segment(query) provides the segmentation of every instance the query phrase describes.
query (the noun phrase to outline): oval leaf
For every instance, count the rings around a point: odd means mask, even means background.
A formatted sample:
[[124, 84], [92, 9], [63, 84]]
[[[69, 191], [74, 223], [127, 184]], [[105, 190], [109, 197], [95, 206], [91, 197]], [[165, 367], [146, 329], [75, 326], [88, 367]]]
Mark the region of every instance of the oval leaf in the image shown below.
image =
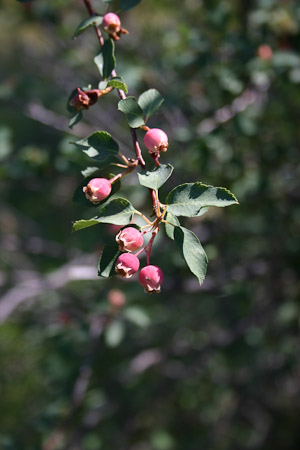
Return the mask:
[[144, 125], [143, 112], [136, 100], [135, 97], [128, 97], [127, 99], [121, 100], [119, 101], [118, 105], [118, 109], [126, 115], [128, 123], [131, 128], [137, 128]]
[[103, 17], [101, 16], [92, 16], [94, 17], [90, 17], [81, 22], [80, 24], [77, 28], [73, 36], [73, 40], [75, 38], [83, 32], [88, 28], [94, 26], [98, 26], [102, 24]]
[[165, 220], [170, 223], [165, 223], [165, 230], [167, 235], [170, 239], [174, 240], [174, 230], [176, 226], [180, 226], [180, 222], [179, 222], [178, 218], [170, 213], [167, 213], [165, 217]]
[[168, 165], [161, 165], [151, 171], [147, 171], [145, 170], [140, 173], [138, 173], [139, 182], [141, 185], [151, 189], [158, 190], [168, 179], [171, 175], [174, 169], [174, 167], [170, 164], [166, 164]]
[[125, 330], [123, 322], [119, 321], [114, 321], [113, 323], [109, 324], [105, 331], [105, 338], [106, 342], [109, 347], [117, 347], [121, 342], [125, 334]]
[[134, 7], [142, 1], [140, 0], [121, 0], [120, 4], [120, 8], [123, 10], [128, 10]]
[[85, 154], [92, 158], [103, 162], [117, 155], [119, 151], [119, 147], [117, 142], [113, 139], [109, 133], [104, 131], [97, 131], [89, 136], [75, 143]]
[[122, 253], [119, 251], [119, 247], [114, 237], [104, 247], [98, 262], [98, 276], [106, 278], [112, 276], [116, 274], [115, 269], [115, 263], [118, 257]]
[[162, 96], [160, 94], [156, 89], [150, 89], [141, 94], [138, 100], [138, 104], [142, 109], [143, 113], [145, 116], [145, 121], [147, 121], [150, 116], [157, 112], [164, 100]]
[[201, 286], [205, 278], [207, 267], [207, 262], [208, 262], [206, 254], [197, 236], [191, 231], [183, 227], [175, 227], [174, 234], [174, 238], [177, 245], [180, 250], [183, 257], [192, 273], [196, 276]]
[[90, 219], [76, 221], [73, 225], [73, 231], [77, 231], [97, 224], [98, 223], [109, 223], [117, 225], [128, 225], [131, 221], [135, 210], [131, 204], [127, 199], [121, 198], [114, 198], [107, 202], [99, 209], [98, 215]]
[[167, 211], [177, 216], [194, 217], [201, 215], [201, 209], [210, 206], [223, 207], [239, 203], [236, 198], [231, 192], [224, 188], [218, 187], [208, 186], [198, 182], [196, 183], [188, 183], [177, 186], [169, 193], [166, 200], [167, 205]]
[[107, 79], [111, 74], [115, 67], [116, 62], [115, 55], [115, 48], [114, 41], [111, 39], [107, 39], [104, 43], [104, 44], [100, 52], [94, 59], [95, 64], [96, 64], [101, 75], [105, 79]]

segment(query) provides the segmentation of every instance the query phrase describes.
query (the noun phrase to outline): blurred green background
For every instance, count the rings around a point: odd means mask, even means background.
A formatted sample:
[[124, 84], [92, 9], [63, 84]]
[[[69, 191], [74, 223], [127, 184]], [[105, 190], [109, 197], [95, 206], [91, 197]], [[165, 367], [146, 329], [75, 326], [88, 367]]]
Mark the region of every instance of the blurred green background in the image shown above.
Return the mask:
[[[84, 120], [71, 131], [68, 127], [67, 98], [74, 87], [99, 83], [98, 71], [92, 60], [99, 50], [93, 29], [87, 31], [76, 40], [71, 40], [75, 28], [87, 15], [81, 0], [37, 0], [29, 4], [0, 0], [0, 103], [0, 178], [1, 196], [0, 323], [0, 450], [207, 450], [299, 450], [300, 444], [299, 264], [300, 180], [299, 150], [300, 128], [300, 5], [290, 0], [143, 0], [135, 9], [121, 14], [123, 26], [131, 32], [117, 43], [117, 71], [126, 80], [132, 96], [154, 87], [166, 98], [159, 114], [150, 119], [149, 125], [163, 128], [169, 134], [170, 148], [160, 160], [174, 164], [175, 172], [162, 191], [162, 200], [172, 187], [187, 180], [228, 187], [238, 198], [241, 205], [223, 209], [212, 209], [200, 219], [186, 219], [184, 223], [198, 235], [210, 259], [205, 283], [201, 288], [186, 267], [172, 241], [163, 235], [154, 246], [152, 262], [162, 267], [166, 278], [161, 295], [147, 296], [134, 278], [125, 283], [118, 279], [101, 280], [96, 277], [98, 257], [104, 242], [114, 234], [109, 227], [99, 225], [71, 235], [71, 223], [86, 214], [85, 208], [70, 201], [87, 162], [71, 142], [100, 128], [111, 133], [127, 156], [133, 156], [129, 131], [122, 115], [117, 110], [117, 93], [110, 94], [84, 114]], [[120, 190], [137, 208], [151, 209], [146, 188], [135, 189], [136, 175], [128, 178]], [[121, 289], [127, 298], [125, 306], [103, 332], [103, 325], [111, 311], [108, 300], [112, 289]], [[106, 12], [101, 0], [92, 1], [98, 13]]]

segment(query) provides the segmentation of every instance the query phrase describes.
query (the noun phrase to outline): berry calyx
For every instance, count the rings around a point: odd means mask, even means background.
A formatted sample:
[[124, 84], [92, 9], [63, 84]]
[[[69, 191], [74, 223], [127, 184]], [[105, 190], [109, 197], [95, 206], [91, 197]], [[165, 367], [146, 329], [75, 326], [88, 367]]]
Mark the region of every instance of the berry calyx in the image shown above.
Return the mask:
[[144, 288], [145, 293], [159, 293], [161, 289], [161, 285], [163, 281], [164, 276], [162, 271], [158, 266], [152, 265], [148, 265], [141, 269], [141, 270], [139, 274], [139, 280], [141, 284]]
[[97, 204], [103, 200], [108, 197], [111, 192], [111, 185], [110, 181], [104, 178], [95, 178], [91, 180], [90, 180], [88, 184], [83, 188], [83, 192], [85, 193], [87, 199], [91, 201], [92, 203], [96, 205]]
[[121, 251], [128, 252], [132, 252], [137, 250], [142, 247], [143, 243], [143, 236], [141, 232], [135, 228], [133, 227], [126, 227], [126, 228], [122, 230], [117, 234], [116, 239], [116, 240], [119, 245], [119, 250]]
[[119, 16], [114, 13], [108, 13], [103, 16], [102, 26], [103, 28], [109, 35], [111, 37], [115, 40], [119, 40], [122, 33], [123, 34], [128, 34], [127, 30], [121, 27], [121, 22]]
[[151, 155], [151, 156], [155, 156], [159, 157], [160, 156], [160, 152], [164, 152], [167, 151], [168, 147], [168, 137], [166, 133], [162, 130], [160, 129], [154, 128], [147, 131], [144, 137], [144, 142], [145, 146], [148, 150]]
[[92, 89], [83, 91], [81, 88], [77, 88], [76, 93], [72, 99], [70, 101], [70, 105], [77, 111], [79, 111], [85, 109], [87, 110], [91, 106], [96, 103], [99, 98], [101, 97], [102, 93], [99, 89]]
[[125, 278], [129, 278], [138, 271], [140, 264], [139, 260], [137, 256], [131, 253], [124, 253], [118, 257], [115, 268], [116, 272], [120, 277]]

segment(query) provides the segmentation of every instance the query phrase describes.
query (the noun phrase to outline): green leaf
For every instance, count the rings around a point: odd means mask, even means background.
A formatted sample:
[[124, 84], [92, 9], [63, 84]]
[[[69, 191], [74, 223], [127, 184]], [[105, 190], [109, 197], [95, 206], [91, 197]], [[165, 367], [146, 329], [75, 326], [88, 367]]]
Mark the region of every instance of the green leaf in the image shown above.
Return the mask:
[[201, 215], [201, 209], [210, 206], [223, 207], [238, 203], [237, 199], [231, 192], [224, 188], [205, 185], [199, 182], [194, 183], [188, 183], [177, 186], [169, 193], [166, 200], [167, 205], [167, 211], [177, 216], [194, 217]]
[[183, 227], [175, 227], [174, 234], [174, 238], [177, 245], [180, 250], [183, 257], [192, 273], [196, 276], [201, 286], [205, 278], [207, 267], [207, 262], [208, 262], [206, 254], [197, 236], [191, 231]]
[[76, 124], [80, 122], [83, 116], [81, 111], [80, 111], [77, 113], [70, 119], [69, 124], [69, 128], [71, 128], [72, 129]]
[[140, 0], [121, 0], [120, 4], [120, 8], [123, 10], [128, 10], [134, 7], [140, 3], [142, 1]]
[[142, 109], [143, 113], [145, 116], [145, 121], [147, 121], [150, 116], [157, 112], [164, 100], [162, 96], [160, 94], [156, 89], [149, 89], [140, 95], [138, 102], [139, 105]]
[[103, 77], [105, 79], [107, 79], [111, 74], [115, 67], [116, 61], [114, 53], [115, 52], [115, 48], [114, 41], [111, 39], [107, 39], [104, 43], [104, 44], [100, 52], [94, 59], [94, 61], [98, 68], [100, 73]]
[[121, 342], [122, 341], [125, 334], [125, 328], [123, 323], [119, 320], [117, 320], [108, 325], [106, 329], [105, 330], [105, 338], [106, 342], [109, 347], [117, 347]]
[[119, 151], [119, 147], [117, 142], [113, 139], [109, 133], [105, 131], [96, 131], [89, 136], [75, 143], [85, 154], [92, 158], [103, 162], [112, 159], [117, 155]]
[[108, 87], [111, 86], [117, 89], [123, 90], [127, 95], [128, 90], [127, 86], [123, 79], [120, 77], [115, 77], [110, 80], [107, 85]]
[[116, 274], [115, 269], [115, 264], [118, 257], [121, 253], [119, 250], [119, 247], [115, 239], [115, 238], [106, 243], [104, 247], [98, 262], [98, 276], [106, 278], [112, 276]]
[[150, 319], [148, 315], [140, 308], [134, 307], [127, 307], [124, 311], [123, 315], [131, 322], [138, 326], [142, 328], [144, 328], [150, 325]]
[[120, 77], [116, 77], [109, 80], [101, 81], [98, 86], [99, 90], [103, 90], [107, 87], [114, 87], [114, 88], [122, 90], [127, 94], [128, 90], [127, 86], [123, 79]]
[[102, 24], [103, 16], [92, 16], [94, 17], [90, 17], [81, 22], [79, 26], [77, 28], [73, 36], [73, 39], [80, 35], [83, 32], [88, 28], [94, 26], [98, 26]]
[[88, 219], [84, 220], [84, 219], [74, 222], [73, 227], [73, 231], [78, 231], [85, 228], [95, 225], [99, 223], [97, 219], [96, 218], [94, 219]]
[[[175, 226], [180, 226], [180, 222], [179, 222], [178, 218], [170, 213], [167, 213], [165, 217], [165, 220], [170, 223], [165, 223], [165, 230], [167, 235], [170, 239], [174, 240], [174, 232]], [[172, 224], [174, 225], [169, 225]]]
[[117, 225], [128, 225], [131, 221], [135, 210], [129, 201], [123, 198], [113, 198], [100, 207], [98, 215], [91, 219], [86, 220], [82, 220], [76, 221], [73, 225], [73, 231], [77, 231], [94, 225], [98, 223], [109, 223]]
[[131, 128], [137, 128], [144, 125], [143, 112], [136, 100], [135, 97], [128, 97], [127, 99], [121, 100], [119, 101], [118, 105], [118, 109], [126, 115], [128, 123]]
[[139, 182], [141, 185], [151, 189], [157, 190], [166, 182], [173, 172], [174, 168], [171, 164], [163, 165], [163, 164], [150, 171], [144, 170], [140, 173], [138, 173]]

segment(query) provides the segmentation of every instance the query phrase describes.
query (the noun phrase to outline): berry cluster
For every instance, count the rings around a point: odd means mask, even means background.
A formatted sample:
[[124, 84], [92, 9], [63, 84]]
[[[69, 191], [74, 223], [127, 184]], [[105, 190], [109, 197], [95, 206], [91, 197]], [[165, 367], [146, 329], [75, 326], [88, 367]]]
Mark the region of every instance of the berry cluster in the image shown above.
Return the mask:
[[[119, 94], [118, 110], [124, 114], [129, 125], [135, 157], [127, 157], [120, 151], [118, 142], [106, 131], [98, 131], [75, 143], [86, 155], [93, 159], [93, 167], [87, 167], [88, 181], [80, 185], [75, 194], [80, 202], [97, 208], [97, 215], [91, 219], [76, 221], [73, 226], [75, 231], [102, 223], [107, 223], [122, 227], [114, 239], [105, 243], [98, 265], [98, 274], [102, 277], [109, 277], [116, 274], [122, 278], [128, 279], [139, 271], [139, 282], [147, 293], [159, 293], [163, 280], [163, 272], [158, 266], [150, 264], [151, 252], [156, 236], [164, 225], [167, 237], [174, 241], [192, 273], [196, 276], [200, 284], [204, 282], [207, 263], [206, 254], [197, 236], [191, 231], [181, 225], [179, 217], [200, 217], [212, 206], [223, 207], [238, 203], [236, 199], [227, 189], [208, 186], [199, 182], [182, 184], [176, 187], [168, 194], [163, 204], [159, 197], [159, 190], [172, 174], [174, 168], [169, 164], [160, 164], [161, 154], [166, 152], [169, 146], [167, 133], [158, 128], [150, 128], [146, 124], [150, 117], [157, 112], [163, 102], [163, 98], [156, 89], [150, 89], [142, 93], [137, 100], [134, 96], [127, 97], [128, 88], [125, 81], [116, 73], [115, 42], [129, 32], [122, 27], [120, 17], [111, 11], [102, 16], [97, 15], [93, 8], [90, 0], [83, 0], [90, 16], [81, 23], [75, 33], [75, 37], [93, 25], [100, 45], [100, 52], [94, 60], [103, 79], [95, 89], [90, 86], [86, 88], [77, 87], [70, 96], [68, 107], [74, 115], [70, 121], [70, 127], [75, 126], [82, 118], [83, 112], [97, 103], [103, 96], [115, 91]], [[126, 199], [115, 195], [120, 186], [120, 181], [134, 170], [140, 168], [138, 178], [139, 184], [149, 190], [152, 206], [151, 218], [147, 218], [143, 213], [139, 211]], [[144, 160], [143, 153], [138, 141], [137, 129], [145, 131], [144, 144], [149, 154], [150, 164]], [[139, 228], [132, 224], [136, 214], [146, 223]], [[115, 175], [107, 175], [107, 166], [117, 168], [121, 171]], [[140, 270], [139, 256], [144, 252], [146, 256], [146, 265]], [[148, 232], [150, 238], [143, 242]], [[136, 2], [132, 0], [131, 7], [135, 6]]]

